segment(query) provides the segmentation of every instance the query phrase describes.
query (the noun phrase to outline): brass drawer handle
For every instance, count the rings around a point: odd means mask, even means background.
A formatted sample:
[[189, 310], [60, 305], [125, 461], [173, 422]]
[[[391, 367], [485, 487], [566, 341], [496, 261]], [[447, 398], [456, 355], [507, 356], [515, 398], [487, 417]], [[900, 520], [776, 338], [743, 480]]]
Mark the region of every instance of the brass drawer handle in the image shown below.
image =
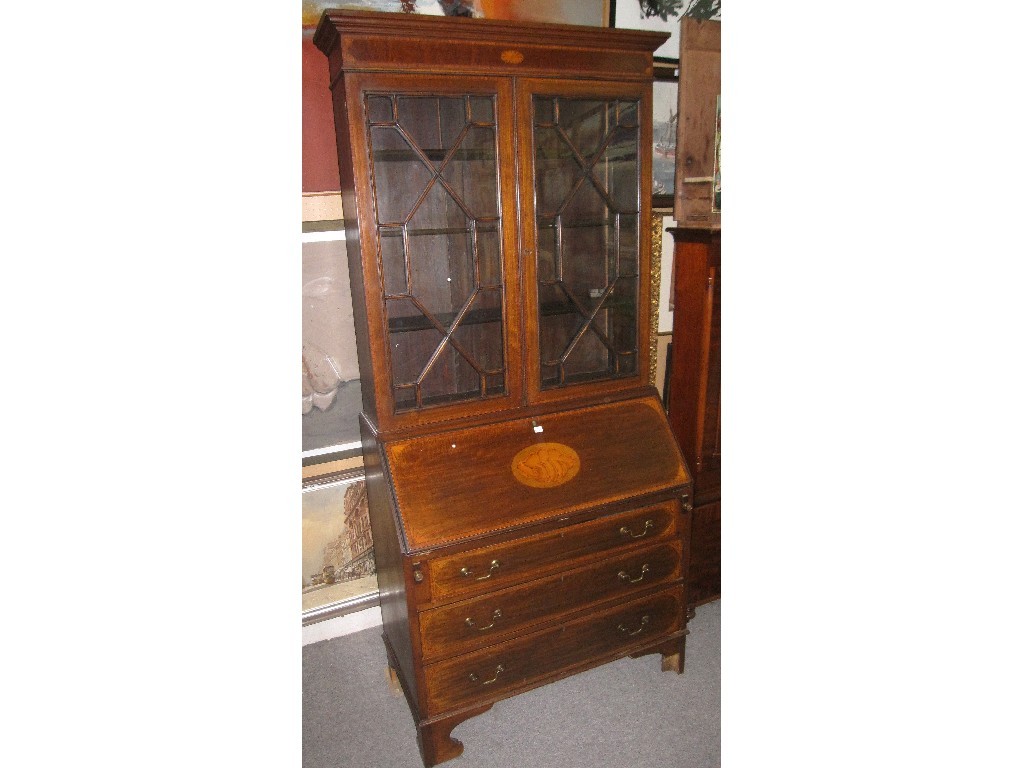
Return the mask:
[[[486, 680], [480, 683], [482, 685], [490, 684], [496, 681], [501, 673], [505, 671], [505, 669], [500, 663], [496, 668], [494, 677], [488, 680]], [[469, 678], [472, 682], [479, 682], [480, 680], [479, 676], [475, 673], [470, 673]]]
[[650, 570], [649, 565], [645, 563], [642, 567], [640, 576], [635, 579], [631, 578], [629, 574], [624, 570], [618, 572], [618, 578], [624, 582], [633, 584], [641, 582], [645, 577], [645, 576]]
[[475, 627], [475, 624], [472, 618], [466, 618], [465, 623], [468, 627], [477, 629], [477, 631], [484, 631], [494, 627], [496, 619], [502, 618], [502, 614], [500, 608], [494, 610], [491, 623], [482, 627]]
[[643, 537], [655, 526], [651, 518], [645, 521], [643, 530], [638, 534], [633, 534], [630, 528], [623, 526], [619, 529], [620, 534], [624, 536], [628, 536], [635, 539]]
[[[495, 559], [491, 561], [490, 567], [488, 573], [483, 576], [479, 576], [474, 580], [484, 580], [490, 578], [500, 567], [499, 561]], [[465, 577], [469, 577], [473, 575], [473, 571], [464, 566], [460, 571], [460, 574]]]
[[628, 627], [621, 623], [618, 625], [618, 629], [622, 632], [630, 636], [634, 636], [640, 634], [646, 627], [649, 623], [650, 620], [648, 615], [644, 615], [641, 619], [639, 628], [634, 631], [630, 631]]

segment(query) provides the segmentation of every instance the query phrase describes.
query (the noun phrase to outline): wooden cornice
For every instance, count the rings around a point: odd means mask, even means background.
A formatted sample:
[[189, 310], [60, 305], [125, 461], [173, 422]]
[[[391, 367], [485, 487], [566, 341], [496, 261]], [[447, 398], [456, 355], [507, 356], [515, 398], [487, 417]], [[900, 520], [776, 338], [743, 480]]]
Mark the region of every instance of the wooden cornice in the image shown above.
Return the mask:
[[528, 39], [535, 43], [586, 49], [653, 52], [669, 38], [668, 33], [613, 28], [489, 19], [375, 12], [344, 9], [329, 9], [323, 13], [314, 36], [314, 44], [328, 56], [342, 34], [367, 34], [382, 38], [393, 37], [406, 39], [410, 36], [448, 40], [454, 43], [488, 42], [510, 45], [521, 44]]

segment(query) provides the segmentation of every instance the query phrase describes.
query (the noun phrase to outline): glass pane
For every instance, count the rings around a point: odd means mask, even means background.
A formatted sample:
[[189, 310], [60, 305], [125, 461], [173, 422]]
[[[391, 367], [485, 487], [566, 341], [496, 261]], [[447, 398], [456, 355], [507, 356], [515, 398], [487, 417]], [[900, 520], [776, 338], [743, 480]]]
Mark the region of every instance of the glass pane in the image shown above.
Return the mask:
[[472, 123], [494, 123], [494, 111], [492, 99], [484, 97], [470, 97], [471, 119]]
[[501, 316], [501, 292], [496, 290], [479, 291], [471, 303], [469, 311], [452, 336], [453, 342], [462, 355], [474, 364], [474, 368], [481, 374], [496, 374], [503, 370], [503, 349], [500, 320]]
[[[568, 328], [575, 328], [578, 324], [576, 315], [581, 315], [578, 319], [582, 321], [582, 313], [564, 291], [564, 286], [560, 283], [554, 282], [550, 284], [539, 284], [539, 306], [542, 317], [551, 317], [565, 315], [569, 315]], [[542, 355], [542, 362], [548, 362], [548, 358]]]
[[386, 304], [392, 389], [398, 411], [467, 399], [505, 395], [502, 246], [494, 95], [460, 95], [400, 94], [366, 94], [371, 167]]
[[574, 99], [556, 99], [557, 109], [556, 123], [568, 137], [569, 141], [578, 152], [588, 159], [596, 155], [604, 141], [609, 129], [609, 109], [614, 119], [614, 103]]
[[496, 221], [486, 221], [478, 223], [477, 230], [477, 248], [479, 263], [479, 283], [481, 287], [500, 287], [502, 282], [501, 245], [500, 233]]
[[401, 223], [407, 219], [418, 196], [409, 194], [406, 190], [423, 190], [432, 179], [433, 173], [416, 153], [396, 127], [375, 127], [370, 129], [371, 154], [376, 192], [377, 218], [380, 223]]
[[536, 206], [538, 215], [550, 217], [559, 213], [574, 185], [583, 178], [583, 170], [567, 142], [556, 128], [537, 127], [535, 131], [535, 172]]
[[459, 134], [466, 125], [465, 105], [463, 99], [450, 97], [443, 98], [427, 97], [398, 97], [397, 103], [398, 124], [401, 128], [436, 167], [446, 158], [449, 149], [455, 145]]
[[554, 99], [540, 98], [535, 98], [534, 103], [534, 116], [535, 125], [554, 125]]
[[386, 295], [394, 296], [407, 293], [408, 287], [405, 252], [403, 237], [403, 232], [401, 228], [382, 228], [380, 230], [380, 245]]
[[466, 216], [439, 184], [434, 184], [409, 223], [409, 262], [412, 284], [409, 292], [418, 298], [424, 307], [447, 326], [476, 289], [471, 234]]
[[618, 238], [618, 269], [620, 277], [636, 277], [638, 273], [638, 217], [633, 215], [624, 215], [619, 217]]
[[636, 277], [629, 278], [619, 277], [607, 303], [613, 308], [608, 311], [607, 331], [613, 347], [618, 355], [617, 365], [619, 374], [628, 375], [636, 373], [637, 355], [628, 342], [636, 338], [638, 332], [635, 308], [638, 304], [638, 281]]
[[534, 96], [535, 196], [537, 203], [537, 264], [539, 307], [541, 388], [636, 374], [639, 344], [637, 268], [638, 264], [639, 158], [638, 102]]
[[383, 96], [371, 96], [367, 98], [367, 108], [368, 118], [371, 123], [394, 123], [393, 102], [391, 98]]
[[537, 243], [538, 275], [538, 281], [549, 282], [557, 279], [557, 267], [555, 259], [556, 249], [556, 228], [554, 219], [546, 218], [538, 218], [538, 239]]
[[636, 101], [623, 101], [617, 103], [618, 114], [617, 119], [618, 125], [636, 128], [638, 125], [638, 113], [639, 103]]
[[625, 129], [620, 127], [614, 131], [612, 141], [607, 147], [605, 155], [608, 161], [608, 191], [615, 209], [621, 212], [635, 212], [639, 210], [638, 187], [637, 181], [639, 169], [636, 151], [638, 144], [638, 128]]
[[426, 372], [421, 383], [422, 405], [435, 405], [448, 403], [470, 396], [479, 396], [481, 390], [479, 374], [466, 359], [449, 343], [442, 346], [440, 352], [433, 360], [431, 366]]
[[575, 348], [564, 364], [568, 381], [583, 381], [601, 378], [601, 374], [608, 370], [614, 364], [610, 357], [610, 351], [606, 343], [598, 334], [597, 327], [598, 323], [592, 323], [587, 326], [586, 330], [576, 342]]
[[407, 395], [415, 400], [417, 386], [423, 373], [436, 349], [443, 343], [444, 335], [411, 299], [398, 299], [386, 301], [386, 312], [388, 321], [390, 345], [389, 347], [393, 385], [412, 389]]
[[485, 377], [486, 385], [488, 391], [504, 391], [504, 374], [496, 374], [494, 375], [489, 375]]
[[[608, 286], [609, 276], [603, 256], [606, 232], [604, 227], [584, 226], [562, 226], [561, 280], [565, 290], [587, 309], [592, 309], [593, 305], [590, 300], [601, 295]], [[587, 258], [581, 258], [579, 254], [584, 254]]]
[[608, 212], [608, 202], [595, 185], [594, 179], [588, 178], [579, 185], [568, 198], [563, 206], [563, 223], [570, 227], [585, 227], [597, 232], [607, 222]]
[[498, 209], [495, 138], [493, 128], [473, 127], [468, 130], [457, 148], [442, 175], [449, 184], [449, 188], [474, 217], [497, 217]]

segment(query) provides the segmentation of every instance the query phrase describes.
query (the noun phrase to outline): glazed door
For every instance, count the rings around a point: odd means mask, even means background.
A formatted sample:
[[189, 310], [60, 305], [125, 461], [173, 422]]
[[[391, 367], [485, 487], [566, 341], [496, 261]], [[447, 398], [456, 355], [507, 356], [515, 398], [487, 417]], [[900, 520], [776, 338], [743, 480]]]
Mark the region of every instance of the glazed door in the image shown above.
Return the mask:
[[444, 79], [421, 76], [361, 75], [347, 81], [349, 121], [364, 129], [352, 131], [364, 279], [374, 368], [376, 393], [383, 428], [502, 409], [521, 402], [519, 299], [515, 266], [514, 165], [511, 154], [511, 86], [507, 80], [476, 78]]
[[524, 246], [524, 309], [528, 330], [527, 393], [533, 403], [639, 386], [646, 382], [649, 359], [649, 284], [639, 276], [649, 275], [650, 241], [651, 90], [649, 85], [587, 84], [552, 81], [521, 81], [517, 98], [519, 135], [521, 140], [522, 235]]

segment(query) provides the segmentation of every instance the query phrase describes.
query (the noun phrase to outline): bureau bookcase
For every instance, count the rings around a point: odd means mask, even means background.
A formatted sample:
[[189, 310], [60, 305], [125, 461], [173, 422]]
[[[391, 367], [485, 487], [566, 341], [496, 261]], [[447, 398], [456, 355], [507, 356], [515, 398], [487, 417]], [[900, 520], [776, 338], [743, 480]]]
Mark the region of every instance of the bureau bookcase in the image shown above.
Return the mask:
[[505, 21], [331, 10], [322, 16], [314, 41], [329, 59], [363, 400], [360, 428], [389, 673], [408, 699], [426, 767], [457, 757], [464, 749], [451, 730], [505, 698], [621, 657], [661, 654], [663, 669], [682, 672], [687, 627], [686, 595], [692, 480], [649, 379], [652, 53], [667, 36], [658, 33]]

